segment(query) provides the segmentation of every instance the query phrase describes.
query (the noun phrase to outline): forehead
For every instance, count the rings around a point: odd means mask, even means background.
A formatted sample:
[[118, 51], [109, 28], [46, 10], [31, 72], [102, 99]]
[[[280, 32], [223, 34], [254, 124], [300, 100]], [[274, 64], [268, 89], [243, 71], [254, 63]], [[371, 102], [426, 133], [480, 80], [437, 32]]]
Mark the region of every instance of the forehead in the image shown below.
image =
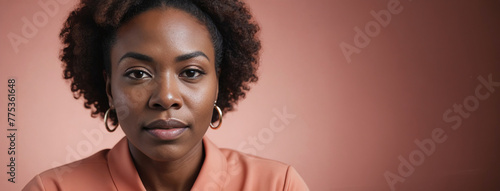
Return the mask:
[[115, 44], [112, 48], [112, 55], [117, 52], [126, 51], [140, 51], [138, 52], [148, 51], [152, 54], [156, 53], [161, 54], [168, 53], [172, 54], [195, 51], [202, 51], [213, 60], [214, 52], [210, 34], [205, 25], [200, 22], [197, 18], [186, 12], [175, 8], [156, 8], [144, 12], [137, 15], [120, 27], [117, 31]]

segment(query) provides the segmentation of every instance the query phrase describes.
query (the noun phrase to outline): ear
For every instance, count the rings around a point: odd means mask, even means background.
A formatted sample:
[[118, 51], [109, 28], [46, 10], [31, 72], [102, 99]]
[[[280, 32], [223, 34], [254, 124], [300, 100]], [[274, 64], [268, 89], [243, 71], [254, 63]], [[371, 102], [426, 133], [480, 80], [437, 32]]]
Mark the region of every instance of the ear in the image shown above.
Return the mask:
[[215, 94], [216, 92], [215, 99], [215, 103], [218, 99], [219, 87], [219, 81], [217, 80], [216, 90]]
[[113, 98], [111, 92], [111, 75], [106, 73], [106, 71], [103, 71], [103, 76], [106, 86], [105, 84], [105, 89], [108, 99], [109, 107], [112, 108], [114, 104], [113, 103]]
[[216, 75], [218, 79], [219, 79], [221, 72], [221, 71], [220, 67], [216, 69]]

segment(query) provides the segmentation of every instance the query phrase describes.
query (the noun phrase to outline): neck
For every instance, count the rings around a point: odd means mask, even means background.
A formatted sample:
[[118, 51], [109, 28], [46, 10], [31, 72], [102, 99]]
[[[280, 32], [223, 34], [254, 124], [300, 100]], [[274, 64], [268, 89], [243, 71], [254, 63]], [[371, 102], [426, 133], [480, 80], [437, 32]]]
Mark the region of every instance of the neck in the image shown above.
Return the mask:
[[205, 157], [202, 140], [193, 149], [182, 158], [172, 161], [160, 161], [154, 160], [145, 155], [131, 144], [129, 144], [130, 151], [135, 165], [142, 182], [146, 190], [190, 190], [194, 183], [201, 169]]

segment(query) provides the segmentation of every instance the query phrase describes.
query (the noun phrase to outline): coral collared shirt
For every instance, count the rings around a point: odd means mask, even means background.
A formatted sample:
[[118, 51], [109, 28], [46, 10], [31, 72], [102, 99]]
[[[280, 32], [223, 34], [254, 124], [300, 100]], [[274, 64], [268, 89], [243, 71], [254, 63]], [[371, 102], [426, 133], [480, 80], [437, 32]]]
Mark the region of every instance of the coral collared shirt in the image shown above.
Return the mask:
[[[205, 153], [205, 159], [198, 176], [192, 188], [193, 191], [231, 190], [254, 190], [258, 191], [271, 190], [308, 190], [307, 186], [303, 180], [294, 168], [288, 165], [275, 161], [244, 154], [233, 150], [225, 149], [220, 149], [213, 144], [207, 137], [203, 138]], [[132, 191], [146, 190], [142, 183], [133, 163], [128, 146], [127, 139], [123, 138], [111, 149], [105, 149], [87, 158], [63, 166], [48, 170], [34, 177], [23, 189], [27, 191], [44, 190], [66, 190], [77, 191], [82, 190], [89, 191], [107, 190]]]

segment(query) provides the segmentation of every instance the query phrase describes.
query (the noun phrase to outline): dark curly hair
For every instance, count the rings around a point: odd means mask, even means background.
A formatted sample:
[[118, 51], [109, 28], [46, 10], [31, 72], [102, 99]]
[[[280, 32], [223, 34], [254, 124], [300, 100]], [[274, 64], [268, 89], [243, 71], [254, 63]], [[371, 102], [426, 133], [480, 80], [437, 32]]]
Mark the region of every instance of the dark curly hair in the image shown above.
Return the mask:
[[[71, 12], [60, 33], [60, 37], [64, 45], [60, 57], [64, 67], [63, 77], [71, 82], [71, 89], [75, 99], [84, 98], [84, 107], [90, 109], [92, 117], [100, 116], [104, 118], [104, 113], [110, 108], [105, 88], [104, 74], [110, 75], [110, 50], [114, 42], [117, 29], [133, 17], [148, 10], [159, 7], [170, 7], [179, 9], [191, 14], [206, 26], [211, 36], [215, 52], [215, 61], [219, 79], [219, 95], [216, 103], [224, 113], [232, 111], [238, 100], [245, 97], [246, 92], [250, 89], [249, 84], [258, 80], [256, 73], [261, 45], [257, 35], [259, 27], [253, 20], [249, 11], [245, 4], [239, 0], [82, 0], [77, 8]], [[111, 112], [109, 117], [115, 126], [118, 123], [116, 113]], [[216, 120], [215, 116], [212, 120]]]

